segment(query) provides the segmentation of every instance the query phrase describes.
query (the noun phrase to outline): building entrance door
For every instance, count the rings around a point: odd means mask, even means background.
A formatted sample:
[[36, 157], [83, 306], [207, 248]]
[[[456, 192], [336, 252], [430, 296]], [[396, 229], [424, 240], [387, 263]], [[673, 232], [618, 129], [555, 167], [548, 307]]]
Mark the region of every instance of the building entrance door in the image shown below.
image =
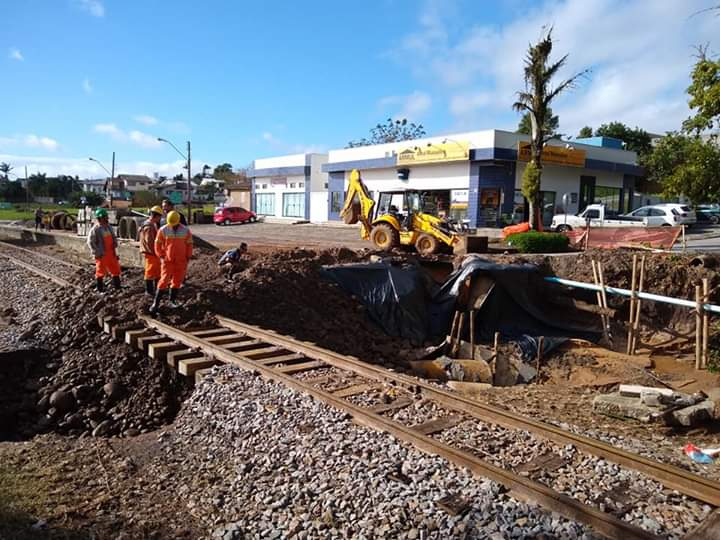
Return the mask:
[[582, 212], [588, 205], [593, 203], [595, 199], [595, 189], [596, 177], [592, 176], [580, 176], [580, 188], [578, 212]]

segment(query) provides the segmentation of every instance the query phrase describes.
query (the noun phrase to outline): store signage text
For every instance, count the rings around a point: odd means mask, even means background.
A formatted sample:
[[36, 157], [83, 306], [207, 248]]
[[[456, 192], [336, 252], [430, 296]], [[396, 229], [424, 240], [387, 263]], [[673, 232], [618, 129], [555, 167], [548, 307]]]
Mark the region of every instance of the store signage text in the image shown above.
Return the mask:
[[[547, 145], [543, 148], [542, 157], [542, 163], [551, 163], [570, 166], [581, 167], [585, 167], [586, 152], [583, 150], [579, 150], [572, 148], [567, 148], [556, 146]], [[530, 142], [518, 142], [518, 161], [530, 162], [531, 152]]]
[[409, 148], [397, 153], [396, 160], [396, 165], [412, 165], [447, 162], [465, 160], [469, 160], [469, 143], [465, 141], [453, 141], [445, 143], [431, 144]]

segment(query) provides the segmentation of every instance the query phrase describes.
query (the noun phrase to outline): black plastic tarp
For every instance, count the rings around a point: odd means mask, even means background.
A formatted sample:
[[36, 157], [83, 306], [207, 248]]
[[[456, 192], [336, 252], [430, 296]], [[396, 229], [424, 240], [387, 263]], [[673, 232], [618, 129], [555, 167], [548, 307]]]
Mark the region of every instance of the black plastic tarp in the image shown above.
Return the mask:
[[434, 282], [419, 264], [395, 265], [387, 261], [329, 266], [323, 268], [323, 273], [347, 292], [358, 297], [367, 308], [370, 315], [389, 335], [405, 337], [418, 344], [430, 338], [447, 335], [457, 306], [457, 299], [463, 282], [478, 273], [483, 273], [492, 278], [496, 284], [476, 315], [475, 325], [476, 339], [491, 341], [495, 332], [500, 332], [504, 340], [529, 336], [579, 337], [590, 339], [597, 337], [591, 325], [579, 323], [567, 315], [568, 308], [561, 308], [547, 301], [548, 285], [534, 264], [501, 264], [479, 257], [468, 257], [460, 268], [454, 272], [440, 285]]

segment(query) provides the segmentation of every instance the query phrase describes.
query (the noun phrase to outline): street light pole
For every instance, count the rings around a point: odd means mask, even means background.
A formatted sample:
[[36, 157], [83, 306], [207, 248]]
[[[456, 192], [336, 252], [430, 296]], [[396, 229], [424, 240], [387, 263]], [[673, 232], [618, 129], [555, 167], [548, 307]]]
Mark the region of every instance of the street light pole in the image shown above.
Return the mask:
[[25, 180], [26, 200], [26, 206], [29, 207], [29, 181], [27, 171], [27, 166], [26, 164], [24, 168], [25, 172]]
[[112, 171], [108, 170], [100, 161], [90, 156], [88, 159], [100, 165], [102, 169], [104, 169], [106, 173], [110, 174], [110, 181], [107, 188], [106, 193], [109, 202], [109, 206], [112, 207], [112, 196], [111, 191], [114, 178], [115, 160], [115, 152], [113, 152], [112, 161]]
[[187, 182], [187, 196], [188, 224], [192, 223], [192, 194], [191, 171], [191, 142], [187, 140], [187, 155], [183, 154], [172, 142], [166, 139], [158, 137], [157, 140], [168, 144], [182, 157], [186, 160], [188, 173]]

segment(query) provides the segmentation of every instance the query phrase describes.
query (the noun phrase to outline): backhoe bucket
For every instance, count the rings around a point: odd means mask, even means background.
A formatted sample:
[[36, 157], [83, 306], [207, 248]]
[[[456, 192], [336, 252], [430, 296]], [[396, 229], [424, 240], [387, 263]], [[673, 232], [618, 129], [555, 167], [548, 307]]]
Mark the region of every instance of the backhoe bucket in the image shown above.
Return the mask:
[[488, 236], [463, 235], [458, 236], [458, 242], [453, 245], [453, 253], [457, 255], [463, 255], [469, 253], [487, 253], [488, 249]]

